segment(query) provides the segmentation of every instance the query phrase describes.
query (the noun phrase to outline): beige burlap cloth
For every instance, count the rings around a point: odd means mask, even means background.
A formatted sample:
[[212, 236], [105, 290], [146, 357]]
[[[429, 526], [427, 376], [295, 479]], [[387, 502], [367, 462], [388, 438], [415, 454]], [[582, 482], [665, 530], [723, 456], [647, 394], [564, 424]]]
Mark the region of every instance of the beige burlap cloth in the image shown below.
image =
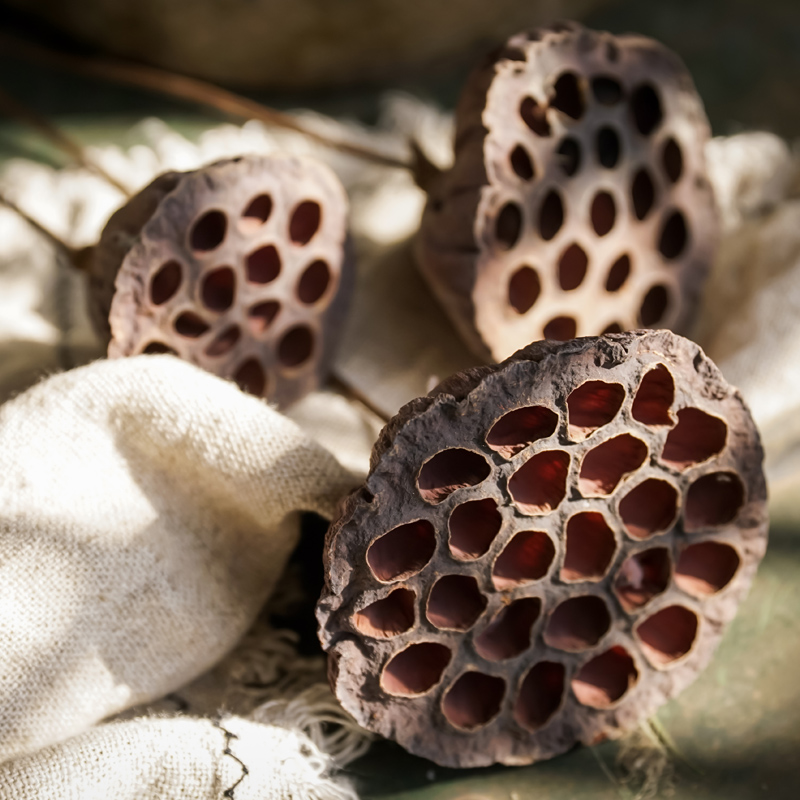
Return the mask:
[[[330, 777], [331, 768], [363, 752], [365, 740], [348, 722], [325, 686], [323, 659], [298, 657], [292, 632], [274, 631], [261, 619], [244, 635], [273, 588], [297, 536], [297, 510], [310, 509], [325, 515], [365, 469], [379, 422], [357, 402], [329, 391], [310, 396], [283, 417], [232, 386], [168, 357], [148, 357], [113, 363], [101, 362], [51, 377], [0, 408], [0, 762], [0, 797], [131, 798], [337, 798], [353, 791]], [[134, 131], [140, 142], [129, 148], [107, 147], [91, 154], [134, 190], [165, 169], [187, 169], [234, 153], [285, 150], [323, 155], [337, 171], [350, 194], [359, 259], [359, 286], [336, 371], [385, 415], [426, 390], [430, 382], [473, 363], [414, 271], [409, 245], [425, 199], [408, 174], [365, 165], [255, 124], [219, 127], [191, 142], [152, 120]], [[723, 242], [695, 335], [731, 380], [741, 386], [765, 435], [772, 488], [800, 482], [800, 241], [800, 198], [796, 158], [786, 144], [770, 134], [745, 134], [709, 143], [711, 175], [724, 221]], [[52, 371], [66, 370], [103, 354], [86, 321], [83, 284], [20, 219], [0, 209], [0, 403]], [[74, 245], [90, 244], [122, 197], [96, 178], [78, 169], [60, 170], [16, 160], [0, 176], [4, 192]], [[399, 153], [406, 133], [424, 142], [431, 157], [443, 165], [449, 157], [450, 119], [405, 97], [392, 99], [377, 133], [350, 126], [350, 134]], [[134, 705], [123, 720], [97, 725], [101, 719]]]

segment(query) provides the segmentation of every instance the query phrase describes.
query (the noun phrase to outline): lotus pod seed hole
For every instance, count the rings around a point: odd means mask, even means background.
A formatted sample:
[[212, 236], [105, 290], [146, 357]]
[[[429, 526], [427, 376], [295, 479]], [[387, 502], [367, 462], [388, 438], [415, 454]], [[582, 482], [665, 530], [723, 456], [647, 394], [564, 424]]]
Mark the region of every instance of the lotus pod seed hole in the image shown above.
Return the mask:
[[236, 280], [234, 272], [230, 267], [225, 266], [212, 270], [204, 275], [201, 282], [201, 299], [206, 308], [216, 312], [225, 311], [233, 305], [236, 287]]
[[495, 236], [498, 244], [501, 249], [509, 250], [515, 246], [518, 240], [522, 230], [522, 213], [518, 205], [513, 202], [507, 202], [501, 209], [496, 220]]
[[659, 238], [658, 248], [660, 253], [668, 260], [673, 260], [679, 257], [683, 252], [686, 247], [688, 239], [688, 230], [685, 218], [681, 211], [673, 210], [666, 219]]
[[579, 652], [595, 646], [609, 630], [611, 623], [611, 618], [608, 608], [602, 598], [589, 595], [569, 598], [557, 606], [547, 623], [543, 636], [547, 645], [568, 652]]
[[357, 612], [353, 618], [353, 624], [359, 631], [365, 635], [378, 638], [388, 638], [396, 636], [409, 630], [415, 625], [415, 605], [416, 597], [413, 591], [405, 588], [397, 588], [384, 598], [376, 601]]
[[578, 76], [572, 72], [565, 72], [559, 76], [554, 85], [554, 95], [550, 103], [553, 108], [555, 108], [574, 120], [581, 119], [585, 110], [585, 102], [581, 85]]
[[309, 305], [316, 303], [321, 299], [329, 287], [331, 280], [331, 273], [328, 265], [324, 260], [318, 259], [310, 264], [303, 272], [298, 283], [297, 293], [299, 298], [302, 303]]
[[546, 113], [546, 107], [540, 106], [534, 98], [527, 96], [522, 100], [519, 110], [520, 115], [524, 123], [537, 135], [543, 137], [550, 136], [551, 130], [550, 126]]
[[649, 290], [643, 299], [639, 314], [641, 323], [645, 327], [651, 327], [656, 325], [662, 320], [666, 313], [669, 305], [669, 293], [666, 287], [662, 285], [655, 285]]
[[209, 252], [219, 247], [224, 240], [227, 230], [227, 218], [221, 210], [212, 210], [205, 213], [191, 226], [189, 238], [191, 250], [201, 253]]
[[662, 152], [662, 165], [665, 173], [668, 179], [672, 184], [677, 183], [681, 176], [683, 171], [683, 157], [680, 147], [676, 141], [670, 137], [665, 143]]
[[255, 304], [248, 311], [248, 325], [250, 329], [255, 336], [259, 336], [265, 333], [269, 328], [277, 316], [281, 307], [278, 301], [271, 300]]
[[619, 82], [611, 76], [597, 76], [591, 80], [592, 92], [596, 101], [600, 104], [606, 106], [612, 106], [620, 102], [623, 96], [622, 88]]
[[462, 575], [448, 575], [439, 579], [432, 588], [427, 605], [427, 618], [434, 626], [440, 629], [465, 631], [471, 628], [486, 608], [487, 600], [481, 593], [474, 577]]
[[182, 269], [180, 264], [175, 261], [169, 261], [160, 267], [151, 280], [150, 287], [150, 297], [153, 304], [157, 306], [162, 305], [170, 300], [176, 294], [182, 283]]
[[558, 277], [561, 288], [565, 291], [570, 291], [578, 288], [584, 280], [587, 271], [588, 263], [588, 257], [582, 248], [577, 244], [573, 243], [563, 252], [559, 260], [558, 269]]
[[279, 253], [274, 245], [267, 245], [259, 248], [246, 257], [246, 270], [248, 282], [261, 285], [274, 281], [281, 272], [281, 261]]
[[621, 434], [595, 447], [586, 454], [580, 469], [579, 482], [579, 490], [584, 497], [610, 495], [623, 478], [638, 469], [644, 462], [648, 453], [647, 445], [641, 440], [628, 434]]
[[671, 575], [671, 561], [668, 548], [656, 547], [629, 556], [620, 568], [615, 581], [614, 588], [620, 603], [626, 612], [631, 613], [641, 608], [668, 588]]
[[614, 534], [601, 512], [579, 512], [569, 519], [566, 529], [566, 551], [560, 576], [561, 580], [570, 582], [589, 581], [599, 581], [604, 577], [616, 553], [617, 545]]
[[367, 562], [372, 572], [379, 581], [388, 582], [399, 580], [415, 574], [425, 567], [432, 557], [436, 547], [436, 535], [432, 524], [428, 520], [421, 519], [397, 527], [377, 538], [368, 548], [366, 556]]
[[159, 342], [150, 342], [143, 348], [142, 353], [145, 354], [168, 354], [177, 356], [178, 355], [177, 351], [163, 343]]
[[669, 482], [653, 478], [648, 478], [630, 491], [621, 499], [619, 506], [619, 514], [626, 532], [634, 539], [644, 540], [670, 529], [675, 522], [678, 510], [678, 492]]
[[638, 671], [633, 659], [623, 647], [615, 646], [584, 664], [572, 680], [571, 684], [573, 692], [581, 704], [592, 708], [607, 709], [622, 699], [635, 684], [638, 678]]
[[636, 218], [640, 221], [644, 220], [654, 206], [656, 198], [655, 187], [649, 173], [645, 168], [640, 168], [635, 175], [631, 187], [632, 204]]
[[686, 547], [680, 554], [675, 572], [675, 581], [683, 591], [700, 598], [712, 595], [724, 589], [734, 577], [741, 563], [740, 556], [732, 546], [721, 542], [705, 541]]
[[509, 589], [521, 584], [539, 580], [546, 575], [555, 556], [555, 547], [547, 533], [540, 531], [522, 531], [515, 535], [495, 560], [492, 573], [493, 584], [497, 590]]
[[251, 200], [243, 212], [238, 225], [240, 232], [246, 235], [251, 235], [267, 222], [271, 214], [273, 206], [272, 197], [268, 194], [260, 194]]
[[384, 668], [381, 678], [381, 686], [386, 693], [398, 696], [412, 696], [425, 693], [438, 684], [451, 659], [451, 652], [445, 645], [432, 642], [424, 642], [411, 645], [394, 656]]
[[536, 271], [528, 266], [522, 266], [513, 273], [509, 282], [508, 291], [508, 299], [511, 306], [517, 313], [523, 314], [530, 310], [538, 299], [541, 289], [540, 279]]
[[262, 397], [266, 395], [267, 383], [266, 376], [263, 368], [257, 359], [251, 358], [242, 363], [233, 375], [233, 379], [238, 386], [245, 392], [257, 397]]
[[198, 338], [209, 330], [209, 326], [203, 319], [193, 312], [183, 312], [174, 320], [174, 328], [179, 335], [189, 338]]
[[661, 456], [662, 461], [678, 470], [682, 470], [705, 461], [721, 453], [727, 442], [727, 425], [723, 420], [696, 408], [688, 407], [677, 412], [678, 423], [668, 434]]
[[615, 130], [607, 125], [599, 129], [596, 139], [596, 151], [597, 159], [601, 166], [608, 169], [614, 168], [618, 163], [621, 151], [621, 145], [619, 136]]
[[542, 451], [528, 459], [509, 479], [508, 488], [513, 500], [522, 513], [528, 515], [545, 514], [555, 509], [565, 497], [567, 476], [570, 463], [570, 455], [560, 450]]
[[621, 289], [630, 275], [631, 267], [631, 263], [629, 255], [623, 254], [615, 261], [609, 271], [605, 286], [606, 290], [613, 293]]
[[636, 633], [641, 642], [644, 654], [655, 668], [664, 668], [679, 660], [689, 653], [696, 639], [699, 625], [697, 616], [689, 609], [677, 604], [661, 609], [636, 627]]
[[510, 164], [515, 174], [521, 179], [525, 181], [529, 181], [534, 177], [535, 173], [534, 167], [530, 156], [526, 150], [521, 144], [515, 146], [510, 155]]
[[577, 440], [585, 439], [600, 428], [610, 423], [618, 414], [626, 395], [624, 387], [620, 384], [596, 380], [585, 382], [571, 392], [567, 399], [568, 417], [568, 431], [571, 438]]
[[661, 101], [655, 88], [649, 84], [642, 84], [633, 91], [631, 98], [631, 109], [637, 130], [644, 136], [649, 136], [661, 123], [663, 116]]
[[603, 191], [597, 193], [592, 202], [591, 207], [590, 215], [592, 227], [597, 235], [602, 237], [608, 234], [612, 229], [615, 223], [616, 215], [616, 208], [614, 200], [610, 193]]
[[278, 358], [282, 366], [286, 368], [295, 368], [303, 366], [311, 359], [314, 347], [314, 336], [310, 328], [304, 325], [297, 325], [285, 332], [278, 345]]
[[702, 476], [688, 488], [684, 512], [684, 526], [687, 532], [691, 532], [727, 524], [735, 519], [744, 503], [744, 487], [738, 475], [728, 472], [716, 472]]
[[505, 691], [504, 679], [474, 671], [470, 671], [461, 675], [447, 692], [442, 700], [442, 711], [449, 722], [455, 727], [469, 731], [482, 727], [499, 714]]
[[478, 453], [460, 448], [450, 448], [437, 453], [424, 464], [420, 471], [417, 483], [420, 494], [425, 501], [434, 504], [439, 503], [458, 489], [479, 484], [489, 476], [491, 469], [485, 458]]
[[238, 342], [241, 337], [241, 332], [238, 326], [232, 325], [222, 331], [207, 347], [205, 351], [206, 355], [213, 357], [223, 356], [231, 351]]
[[322, 212], [320, 205], [316, 201], [306, 200], [297, 205], [291, 213], [289, 225], [289, 238], [295, 245], [306, 245], [317, 232], [321, 224]]
[[556, 151], [557, 158], [556, 160], [564, 174], [568, 177], [574, 176], [580, 168], [581, 162], [581, 147], [579, 142], [575, 139], [571, 137], [565, 137], [560, 144]]
[[564, 316], [560, 316], [552, 319], [544, 326], [543, 333], [544, 338], [556, 341], [566, 341], [575, 337], [577, 332], [577, 323], [572, 317]]
[[634, 398], [631, 411], [633, 418], [637, 421], [650, 426], [672, 425], [674, 421], [670, 413], [670, 409], [673, 403], [675, 389], [674, 380], [669, 370], [664, 365], [660, 364], [645, 373]]
[[475, 639], [475, 648], [479, 655], [489, 661], [497, 662], [513, 658], [529, 648], [532, 629], [541, 612], [541, 600], [537, 598], [521, 598], [502, 608], [483, 631]]
[[538, 221], [538, 227], [541, 238], [547, 241], [553, 239], [563, 225], [564, 219], [564, 210], [562, 201], [560, 195], [554, 190], [550, 190], [545, 197], [541, 206]]
[[513, 410], [500, 417], [493, 425], [486, 438], [487, 444], [505, 458], [510, 458], [534, 442], [550, 436], [555, 432], [559, 419], [557, 414], [550, 409], [543, 406], [530, 406]]
[[479, 558], [487, 552], [502, 526], [502, 518], [495, 500], [489, 498], [463, 503], [454, 509], [449, 520], [449, 539], [451, 552], [458, 560], [470, 560]]
[[533, 666], [522, 681], [514, 707], [514, 718], [520, 726], [532, 732], [544, 727], [556, 713], [560, 706], [563, 698], [565, 678], [565, 667], [557, 662], [543, 661]]
[[623, 326], [619, 323], [615, 322], [610, 324], [603, 330], [601, 335], [623, 333]]

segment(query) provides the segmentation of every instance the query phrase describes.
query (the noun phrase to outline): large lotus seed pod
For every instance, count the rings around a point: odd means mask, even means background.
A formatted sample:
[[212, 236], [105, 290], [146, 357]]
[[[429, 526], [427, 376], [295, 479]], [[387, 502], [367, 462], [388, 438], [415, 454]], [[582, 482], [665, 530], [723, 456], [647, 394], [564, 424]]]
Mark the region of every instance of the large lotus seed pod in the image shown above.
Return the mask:
[[248, 156], [220, 162], [193, 172], [163, 174], [111, 217], [96, 249], [91, 271], [92, 315], [98, 329], [109, 338], [109, 357], [169, 351], [215, 374], [235, 380], [243, 389], [286, 406], [318, 386], [329, 368], [352, 291], [354, 274], [346, 240], [347, 199], [340, 182], [328, 168], [311, 160], [277, 156], [264, 157]]
[[464, 91], [457, 111], [454, 167], [431, 186], [417, 246], [421, 271], [469, 346], [480, 356], [501, 360], [529, 342], [543, 338], [559, 340], [644, 327], [687, 330], [715, 250], [718, 226], [714, 197], [706, 175], [704, 148], [710, 129], [690, 76], [676, 56], [655, 41], [634, 35], [616, 37], [570, 24], [513, 36], [496, 56], [473, 74]]
[[704, 668], [747, 591], [767, 546], [766, 492], [759, 436], [743, 400], [696, 345], [667, 331], [642, 331], [557, 343], [532, 344], [501, 365], [462, 373], [400, 411], [380, 437], [366, 484], [347, 499], [326, 540], [326, 586], [317, 610], [322, 643], [329, 652], [331, 682], [340, 701], [361, 725], [395, 740], [412, 752], [448, 766], [528, 763], [618, 734], [678, 694]]

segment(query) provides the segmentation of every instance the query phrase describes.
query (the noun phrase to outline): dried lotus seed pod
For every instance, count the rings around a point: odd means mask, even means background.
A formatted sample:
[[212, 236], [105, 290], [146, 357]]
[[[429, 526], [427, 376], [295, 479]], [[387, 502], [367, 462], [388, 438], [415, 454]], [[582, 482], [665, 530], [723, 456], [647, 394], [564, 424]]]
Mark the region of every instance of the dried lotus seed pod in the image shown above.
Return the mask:
[[465, 767], [529, 763], [622, 733], [685, 688], [705, 666], [747, 591], [767, 545], [766, 492], [759, 435], [742, 399], [696, 345], [667, 331], [639, 331], [602, 337], [532, 344], [501, 364], [460, 374], [403, 408], [380, 436], [365, 485], [349, 497], [328, 534], [325, 549], [326, 585], [317, 610], [321, 640], [329, 655], [331, 683], [341, 704], [363, 725], [442, 765]]
[[645, 327], [687, 331], [716, 248], [718, 224], [714, 195], [706, 176], [704, 150], [710, 128], [688, 72], [674, 54], [655, 41], [636, 35], [614, 36], [569, 24], [513, 36], [503, 49], [470, 77], [456, 112], [455, 165], [431, 186], [416, 249], [421, 271], [467, 344], [480, 356], [501, 360], [529, 342], [543, 338], [557, 340]]
[[171, 352], [219, 376], [233, 379], [245, 390], [285, 407], [317, 387], [326, 375], [337, 344], [352, 291], [354, 274], [347, 243], [347, 199], [340, 182], [326, 166], [309, 160], [282, 156], [248, 156], [222, 161], [189, 173], [168, 173], [159, 177], [110, 218], [95, 252], [91, 268], [91, 313], [97, 329], [109, 339], [108, 357]]

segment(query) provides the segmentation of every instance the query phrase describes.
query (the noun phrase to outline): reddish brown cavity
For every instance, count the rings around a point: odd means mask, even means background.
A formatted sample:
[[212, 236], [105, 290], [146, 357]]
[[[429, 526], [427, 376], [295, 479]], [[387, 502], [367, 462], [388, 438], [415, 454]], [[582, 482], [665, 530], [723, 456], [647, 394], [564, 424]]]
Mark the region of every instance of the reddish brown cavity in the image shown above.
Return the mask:
[[486, 660], [497, 662], [515, 657], [526, 650], [530, 646], [531, 630], [541, 612], [541, 601], [537, 598], [522, 598], [503, 608], [475, 640], [475, 650]]
[[221, 210], [211, 210], [200, 216], [191, 227], [189, 237], [190, 248], [199, 253], [209, 252], [219, 247], [224, 240], [227, 230], [227, 218]]
[[517, 144], [511, 152], [509, 159], [512, 169], [516, 175], [524, 181], [529, 181], [535, 176], [535, 170], [531, 158], [524, 146]]
[[561, 450], [551, 450], [541, 452], [533, 456], [520, 467], [508, 480], [508, 489], [514, 501], [522, 513], [532, 515], [549, 513], [559, 505], [565, 496], [567, 475], [569, 470], [570, 456]]
[[520, 584], [539, 580], [546, 575], [555, 556], [555, 548], [549, 536], [544, 531], [521, 531], [514, 536], [494, 562], [492, 577], [495, 588], [499, 590], [508, 589]]
[[671, 183], [677, 183], [681, 176], [683, 171], [683, 158], [681, 150], [676, 140], [671, 137], [666, 140], [663, 147], [662, 154], [662, 165], [665, 175]]
[[557, 157], [556, 162], [567, 177], [572, 177], [577, 173], [581, 165], [581, 148], [579, 142], [571, 137], [565, 137], [560, 144], [556, 152]]
[[449, 519], [450, 549], [455, 557], [462, 560], [469, 560], [481, 557], [488, 551], [502, 524], [502, 517], [494, 500], [489, 498], [469, 502], [456, 506]]
[[441, 502], [451, 494], [461, 488], [477, 485], [489, 476], [491, 469], [485, 458], [478, 453], [460, 448], [449, 448], [438, 453], [428, 460], [420, 470], [417, 483], [420, 494], [425, 501], [434, 504]]
[[560, 288], [565, 291], [571, 291], [578, 288], [584, 280], [588, 266], [588, 257], [582, 248], [578, 245], [573, 243], [563, 252], [559, 260], [558, 267], [558, 276]]
[[558, 414], [543, 406], [528, 406], [510, 411], [495, 422], [488, 434], [486, 439], [488, 446], [506, 458], [510, 458], [534, 442], [550, 436], [555, 432], [558, 422]]
[[298, 297], [303, 304], [310, 305], [316, 303], [325, 295], [331, 280], [330, 268], [324, 260], [317, 259], [306, 268], [299, 279], [297, 290]]
[[550, 135], [551, 131], [550, 125], [546, 115], [547, 108], [540, 106], [534, 98], [529, 96], [524, 98], [520, 105], [519, 112], [522, 119], [529, 128], [538, 136], [546, 137]]
[[165, 354], [178, 355], [174, 349], [161, 342], [150, 342], [143, 348], [142, 353], [145, 354]]
[[285, 332], [278, 345], [278, 360], [284, 368], [297, 368], [307, 363], [311, 358], [314, 347], [314, 334], [307, 325], [297, 325]]
[[680, 554], [675, 572], [675, 582], [684, 591], [700, 598], [717, 593], [726, 587], [734, 577], [741, 563], [740, 556], [732, 546], [721, 542], [707, 541], [688, 546]]
[[670, 297], [668, 289], [664, 285], [658, 284], [649, 289], [642, 301], [639, 313], [641, 324], [645, 327], [654, 327], [663, 319], [669, 307]]
[[267, 331], [277, 316], [280, 310], [280, 304], [278, 301], [270, 300], [253, 305], [248, 311], [248, 326], [254, 335], [259, 336]]
[[174, 320], [174, 328], [179, 335], [189, 338], [198, 338], [209, 330], [209, 325], [198, 315], [192, 312], [183, 312]]
[[550, 102], [551, 106], [562, 112], [572, 119], [577, 120], [581, 118], [585, 110], [585, 101], [578, 77], [574, 72], [565, 72], [559, 76], [554, 85], [554, 96]]
[[264, 397], [267, 387], [267, 381], [263, 368], [257, 359], [251, 358], [242, 363], [232, 377], [242, 390], [257, 397]]
[[601, 191], [596, 194], [592, 202], [590, 212], [590, 217], [592, 226], [596, 234], [601, 237], [607, 235], [612, 229], [615, 223], [616, 217], [616, 206], [613, 198], [611, 194], [605, 191]]
[[206, 355], [213, 357], [223, 356], [232, 351], [241, 338], [241, 331], [237, 325], [231, 325], [224, 329], [207, 347], [205, 351]]
[[411, 645], [394, 656], [384, 668], [381, 678], [381, 686], [388, 694], [406, 696], [423, 694], [438, 684], [451, 659], [451, 652], [446, 646], [432, 642], [424, 642]]
[[398, 588], [382, 599], [374, 602], [356, 613], [353, 618], [354, 625], [362, 634], [373, 637], [386, 638], [392, 637], [411, 629], [415, 622], [415, 593], [407, 588]]
[[557, 341], [566, 341], [575, 337], [577, 330], [577, 323], [572, 317], [564, 316], [560, 316], [552, 319], [544, 326], [543, 332], [545, 339]]
[[496, 219], [495, 236], [498, 244], [501, 249], [509, 250], [515, 246], [520, 236], [522, 229], [522, 213], [518, 205], [513, 202], [507, 202], [501, 209]]
[[692, 407], [677, 411], [678, 423], [669, 433], [661, 455], [662, 461], [679, 470], [683, 470], [690, 466], [701, 463], [719, 454], [725, 446], [727, 438], [727, 425], [723, 420]]
[[619, 513], [626, 531], [634, 539], [644, 540], [671, 528], [675, 521], [678, 508], [678, 494], [676, 489], [667, 481], [651, 478], [644, 481], [625, 495], [620, 502]]
[[608, 708], [623, 698], [638, 679], [638, 671], [632, 658], [623, 647], [616, 646], [584, 664], [571, 682], [573, 692], [580, 703], [587, 706], [600, 709]]
[[449, 575], [441, 578], [434, 584], [428, 600], [427, 617], [436, 628], [463, 631], [471, 628], [486, 608], [487, 601], [480, 591], [475, 577], [462, 575]]
[[586, 382], [572, 391], [567, 400], [568, 414], [568, 429], [570, 437], [574, 439], [584, 439], [600, 428], [611, 422], [617, 415], [625, 398], [625, 388], [619, 384], [596, 380]]
[[647, 446], [643, 441], [628, 434], [621, 434], [595, 447], [585, 455], [579, 475], [579, 491], [585, 496], [599, 496], [611, 494], [624, 477], [638, 469], [644, 462], [647, 456]]
[[658, 249], [665, 259], [673, 260], [679, 257], [685, 250], [688, 240], [688, 228], [683, 212], [674, 209], [666, 218], [659, 238]]
[[744, 487], [740, 479], [736, 474], [728, 472], [715, 472], [703, 476], [693, 483], [688, 489], [684, 513], [684, 527], [689, 532], [715, 527], [732, 522], [736, 517], [744, 502]]
[[246, 235], [251, 235], [267, 222], [271, 214], [273, 206], [273, 202], [270, 194], [260, 194], [251, 200], [243, 212], [238, 225], [240, 231]]
[[669, 412], [674, 400], [674, 381], [670, 372], [662, 363], [647, 372], [643, 377], [634, 399], [631, 412], [634, 419], [644, 424], [652, 426], [667, 425], [673, 425], [673, 419]]
[[533, 666], [522, 681], [514, 707], [514, 718], [520, 726], [530, 731], [535, 731], [546, 725], [560, 707], [564, 691], [565, 671], [563, 664], [543, 660]]
[[605, 287], [608, 292], [615, 292], [620, 290], [627, 280], [629, 276], [631, 268], [631, 263], [630, 258], [627, 254], [623, 254], [613, 263], [609, 271]]
[[554, 190], [550, 190], [545, 197], [542, 203], [538, 219], [538, 228], [541, 238], [547, 241], [551, 240], [558, 232], [561, 228], [564, 222], [564, 209], [563, 202], [558, 192]]
[[474, 730], [486, 724], [499, 713], [505, 690], [505, 681], [501, 678], [474, 671], [470, 671], [461, 675], [446, 693], [442, 702], [442, 711], [449, 722], [455, 727], [466, 730]]
[[230, 267], [220, 267], [205, 274], [201, 281], [201, 298], [204, 305], [212, 311], [219, 312], [229, 309], [233, 304], [235, 296], [236, 280], [234, 272]]
[[649, 136], [661, 123], [663, 116], [661, 101], [655, 88], [650, 84], [645, 83], [635, 89], [631, 96], [631, 109], [636, 127], [642, 135]]
[[181, 285], [182, 281], [182, 269], [180, 264], [176, 261], [169, 261], [160, 267], [151, 280], [150, 287], [150, 297], [153, 304], [157, 306], [162, 305], [174, 297]]
[[315, 201], [307, 200], [298, 204], [291, 213], [289, 224], [289, 238], [294, 244], [303, 245], [307, 244], [317, 232], [321, 224], [322, 212], [320, 205]]
[[538, 299], [541, 291], [541, 284], [537, 272], [531, 267], [524, 265], [514, 272], [509, 280], [508, 291], [508, 301], [512, 308], [519, 314], [523, 314], [530, 310]]
[[629, 613], [637, 610], [668, 589], [671, 573], [671, 562], [669, 551], [663, 547], [655, 547], [632, 555], [624, 561], [618, 573], [614, 586], [615, 591], [622, 607]]
[[656, 193], [655, 186], [648, 170], [643, 167], [638, 170], [635, 175], [631, 187], [631, 195], [634, 212], [636, 219], [642, 221], [647, 217], [655, 204], [656, 200]]
[[698, 618], [690, 609], [678, 605], [671, 605], [652, 615], [636, 628], [636, 632], [642, 644], [643, 651], [650, 662], [657, 668], [663, 668], [682, 658], [691, 650], [698, 632]]
[[436, 534], [432, 524], [426, 520], [417, 520], [397, 527], [376, 539], [367, 550], [367, 563], [378, 581], [388, 582], [403, 579], [419, 572], [431, 559], [436, 547]]
[[257, 249], [247, 256], [246, 263], [247, 280], [252, 283], [262, 285], [274, 281], [281, 272], [281, 259], [276, 247], [272, 245], [267, 245]]
[[543, 635], [545, 642], [551, 647], [570, 652], [578, 652], [595, 646], [608, 631], [611, 624], [611, 617], [605, 602], [600, 597], [585, 595], [567, 599], [557, 606], [548, 622]]
[[617, 545], [614, 534], [601, 513], [597, 512], [581, 512], [571, 516], [566, 529], [566, 551], [560, 578], [565, 581], [598, 581], [604, 577], [615, 554]]

